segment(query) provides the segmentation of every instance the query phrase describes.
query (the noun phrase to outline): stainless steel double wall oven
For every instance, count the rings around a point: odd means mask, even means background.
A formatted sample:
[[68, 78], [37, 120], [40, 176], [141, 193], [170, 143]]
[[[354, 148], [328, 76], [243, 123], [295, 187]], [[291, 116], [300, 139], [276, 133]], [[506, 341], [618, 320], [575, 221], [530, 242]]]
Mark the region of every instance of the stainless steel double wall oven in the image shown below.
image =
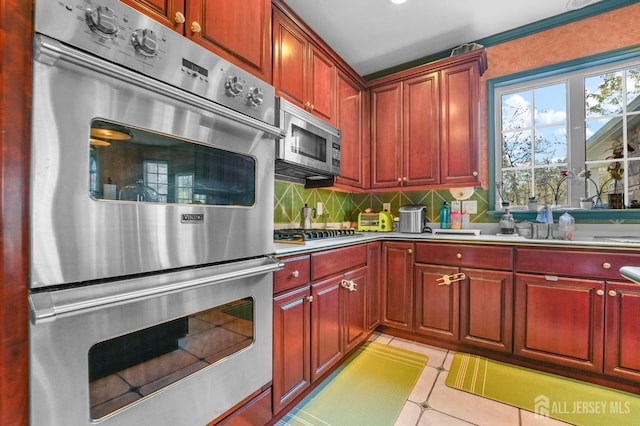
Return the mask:
[[31, 220], [31, 420], [32, 424], [63, 425], [205, 424], [266, 387], [271, 379], [272, 334], [271, 325], [272, 272], [281, 266], [269, 254], [273, 252], [272, 238], [275, 137], [274, 88], [116, 0], [36, 1], [35, 9]]

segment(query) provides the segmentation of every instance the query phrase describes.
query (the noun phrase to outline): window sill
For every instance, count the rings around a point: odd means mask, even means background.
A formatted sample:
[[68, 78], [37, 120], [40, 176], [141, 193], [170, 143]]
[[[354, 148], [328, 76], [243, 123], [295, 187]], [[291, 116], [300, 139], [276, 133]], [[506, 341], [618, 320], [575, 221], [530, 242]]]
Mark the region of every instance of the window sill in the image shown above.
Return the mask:
[[[562, 214], [566, 212], [570, 214], [576, 219], [584, 222], [595, 221], [619, 222], [627, 220], [640, 221], [640, 209], [598, 209], [586, 210], [574, 208], [565, 209], [561, 208], [553, 210], [554, 219], [557, 223], [557, 218]], [[535, 221], [537, 216], [537, 211], [519, 210], [513, 210], [509, 210], [516, 221], [526, 220]], [[505, 212], [501, 210], [487, 211], [487, 213], [497, 219]]]

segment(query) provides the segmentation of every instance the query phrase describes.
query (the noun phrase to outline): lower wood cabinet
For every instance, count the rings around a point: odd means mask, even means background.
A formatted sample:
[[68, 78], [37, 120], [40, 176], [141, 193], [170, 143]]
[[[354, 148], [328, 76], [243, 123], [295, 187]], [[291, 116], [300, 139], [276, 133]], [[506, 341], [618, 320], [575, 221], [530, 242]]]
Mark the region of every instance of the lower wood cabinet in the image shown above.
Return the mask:
[[[370, 252], [366, 244], [284, 259], [285, 268], [276, 274], [274, 288], [282, 290], [273, 297], [273, 413], [277, 414], [307, 390], [315, 381], [320, 380], [343, 360], [348, 353], [366, 340], [371, 329], [367, 314], [370, 267], [366, 263]], [[301, 271], [307, 271], [306, 282], [300, 285]], [[288, 282], [299, 285], [292, 289], [282, 283]], [[371, 250], [375, 253], [375, 245]]]
[[412, 267], [414, 258], [414, 244], [409, 242], [384, 242], [382, 246], [381, 267], [381, 324], [387, 326], [409, 331], [413, 331], [413, 312], [414, 300]]
[[635, 265], [639, 263], [637, 253], [608, 251], [517, 248], [514, 341], [515, 353], [529, 358], [636, 382], [640, 381], [640, 329], [638, 323], [640, 308], [640, 285], [619, 281], [618, 269], [625, 265]]
[[604, 297], [605, 281], [569, 278], [547, 275], [517, 274], [516, 278], [514, 346], [515, 354], [538, 360], [594, 372], [602, 372], [603, 364], [604, 311]]
[[640, 382], [640, 328], [639, 324], [640, 318], [640, 285], [628, 282], [607, 282], [605, 300], [605, 346], [604, 369], [605, 374], [611, 375], [620, 378], [632, 380], [636, 383]]
[[[513, 295], [513, 281], [512, 274], [513, 256], [511, 247], [477, 246], [456, 244], [426, 243], [413, 243], [384, 242], [382, 254], [383, 275], [382, 284], [382, 324], [443, 341], [459, 343], [505, 352], [512, 351]], [[412, 275], [410, 269], [414, 263]], [[453, 279], [448, 282], [445, 277]]]

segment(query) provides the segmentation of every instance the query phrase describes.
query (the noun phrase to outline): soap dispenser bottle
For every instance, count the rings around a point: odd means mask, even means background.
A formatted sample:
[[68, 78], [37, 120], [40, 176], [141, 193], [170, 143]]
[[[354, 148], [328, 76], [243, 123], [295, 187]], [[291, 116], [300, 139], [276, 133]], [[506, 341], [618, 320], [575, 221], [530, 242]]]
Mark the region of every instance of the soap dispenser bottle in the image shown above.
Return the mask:
[[450, 208], [447, 202], [448, 201], [444, 201], [442, 208], [440, 210], [440, 228], [443, 229], [449, 229], [450, 227]]
[[499, 223], [500, 227], [500, 233], [504, 235], [509, 235], [514, 234], [515, 228], [514, 218], [513, 217], [509, 210], [509, 208], [505, 208], [505, 212], [500, 219]]

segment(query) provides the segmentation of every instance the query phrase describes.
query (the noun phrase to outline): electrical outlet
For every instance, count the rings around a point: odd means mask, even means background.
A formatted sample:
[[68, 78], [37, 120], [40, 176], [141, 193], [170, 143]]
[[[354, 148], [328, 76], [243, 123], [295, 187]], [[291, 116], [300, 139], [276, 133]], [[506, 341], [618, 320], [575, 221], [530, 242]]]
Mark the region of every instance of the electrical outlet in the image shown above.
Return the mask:
[[317, 204], [316, 211], [316, 215], [320, 216], [321, 215], [323, 214], [323, 204], [322, 202], [318, 202]]
[[391, 211], [391, 203], [383, 203], [383, 211], [386, 211], [390, 213]]
[[477, 214], [477, 201], [475, 200], [465, 200], [467, 201], [462, 201], [462, 211], [467, 213], [470, 214]]

